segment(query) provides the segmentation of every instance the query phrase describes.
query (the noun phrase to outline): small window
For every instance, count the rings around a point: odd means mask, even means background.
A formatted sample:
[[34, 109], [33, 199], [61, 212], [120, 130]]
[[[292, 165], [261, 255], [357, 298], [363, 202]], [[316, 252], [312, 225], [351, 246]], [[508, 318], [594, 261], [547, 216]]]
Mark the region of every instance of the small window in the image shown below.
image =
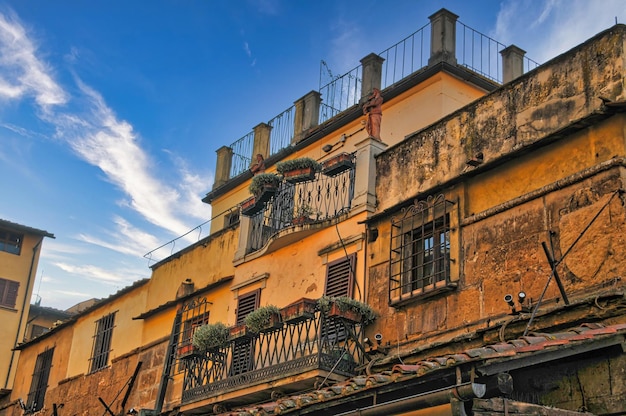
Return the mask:
[[43, 407], [45, 395], [47, 389], [49, 376], [51, 367], [54, 348], [51, 348], [38, 355], [36, 360], [35, 367], [32, 377], [31, 385], [27, 400], [26, 408], [26, 412], [29, 413], [35, 412], [41, 410]]
[[326, 273], [325, 296], [337, 297], [344, 296], [351, 297], [354, 277], [354, 272], [356, 264], [356, 254], [351, 254], [350, 256], [328, 263]]
[[19, 255], [21, 251], [21, 249], [23, 238], [23, 234], [16, 233], [5, 230], [0, 230], [0, 251], [8, 252], [9, 253]]
[[90, 374], [108, 366], [109, 355], [111, 348], [111, 341], [114, 324], [115, 313], [111, 313], [96, 321], [96, 328], [95, 332], [91, 359]]
[[14, 281], [0, 278], [0, 306], [11, 308], [15, 308], [17, 300], [18, 293], [19, 287], [19, 282]]
[[49, 328], [44, 326], [33, 324], [31, 328], [31, 335], [30, 339], [33, 339], [46, 333], [49, 332]]
[[455, 286], [450, 282], [451, 274], [451, 240], [450, 211], [453, 205], [442, 194], [437, 197], [430, 197], [425, 201], [421, 201], [404, 210], [401, 218], [392, 220], [391, 234], [390, 287], [389, 292], [391, 304], [415, 297], [437, 293], [442, 288], [449, 289]]
[[239, 224], [240, 220], [240, 215], [239, 211], [234, 211], [224, 216], [225, 222], [224, 227], [225, 225], [225, 228]]

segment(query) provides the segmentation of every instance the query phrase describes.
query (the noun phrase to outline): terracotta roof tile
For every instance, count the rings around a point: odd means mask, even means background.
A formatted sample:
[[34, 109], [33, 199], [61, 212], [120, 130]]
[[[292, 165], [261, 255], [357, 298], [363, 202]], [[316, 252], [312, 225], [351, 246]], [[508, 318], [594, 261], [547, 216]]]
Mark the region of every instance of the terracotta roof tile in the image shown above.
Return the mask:
[[575, 343], [588, 341], [595, 338], [622, 332], [626, 335], [626, 324], [607, 326], [594, 323], [585, 324], [565, 332], [553, 333], [533, 333], [528, 336], [506, 342], [493, 344], [482, 347], [469, 349], [459, 353], [429, 358], [414, 364], [396, 364], [389, 370], [364, 376], [356, 376], [345, 381], [318, 390], [310, 393], [283, 398], [274, 402], [242, 408], [234, 412], [222, 413], [221, 416], [256, 416], [277, 415], [316, 403], [330, 401], [336, 398], [353, 394], [359, 391], [373, 389], [383, 385], [421, 377], [427, 373], [448, 367], [453, 367], [466, 362], [483, 360], [495, 358], [510, 358], [518, 355], [522, 356], [546, 349], [555, 349]]

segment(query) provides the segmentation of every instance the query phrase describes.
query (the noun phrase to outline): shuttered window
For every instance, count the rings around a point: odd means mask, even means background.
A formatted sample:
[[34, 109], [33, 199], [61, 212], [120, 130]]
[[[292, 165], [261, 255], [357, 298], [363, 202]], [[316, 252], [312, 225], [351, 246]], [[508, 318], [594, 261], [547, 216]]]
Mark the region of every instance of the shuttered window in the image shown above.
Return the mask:
[[111, 349], [111, 341], [114, 324], [115, 313], [111, 313], [98, 320], [96, 323], [96, 330], [94, 336], [94, 340], [91, 360], [90, 373], [94, 372], [107, 367], [108, 363], [109, 353]]
[[[253, 363], [252, 356], [252, 340], [247, 338], [239, 338], [234, 343], [231, 367], [229, 373], [232, 376], [250, 371], [252, 368]], [[260, 289], [243, 295], [238, 297], [236, 324], [240, 325], [244, 324], [245, 317], [251, 312], [258, 308], [260, 299]]]
[[36, 360], [35, 369], [32, 378], [31, 385], [27, 400], [26, 410], [30, 412], [36, 412], [43, 408], [45, 394], [47, 389], [49, 376], [51, 367], [54, 348], [51, 348], [38, 355]]
[[246, 316], [251, 312], [255, 310], [259, 306], [260, 294], [260, 289], [252, 292], [239, 296], [238, 300], [236, 321], [237, 325], [243, 324]]
[[353, 253], [347, 257], [328, 263], [326, 273], [325, 294], [326, 296], [335, 297], [344, 296], [351, 297], [352, 293], [355, 267], [356, 267], [356, 254]]
[[11, 308], [15, 308], [16, 303], [17, 299], [19, 286], [19, 282], [9, 280], [0, 278], [0, 305]]

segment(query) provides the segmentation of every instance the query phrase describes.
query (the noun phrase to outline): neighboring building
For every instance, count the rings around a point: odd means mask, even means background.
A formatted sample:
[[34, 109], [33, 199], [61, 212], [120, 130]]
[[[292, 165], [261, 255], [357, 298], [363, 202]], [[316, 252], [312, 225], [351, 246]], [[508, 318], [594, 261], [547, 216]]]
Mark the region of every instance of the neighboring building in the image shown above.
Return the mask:
[[[219, 148], [215, 185], [204, 199], [216, 213], [209, 236], [152, 265], [152, 276], [92, 306], [51, 331], [20, 346], [19, 369], [11, 399], [0, 405], [0, 414], [22, 415], [23, 409], [51, 414], [86, 414], [201, 415], [343, 414], [474, 415], [527, 415], [626, 414], [624, 277], [626, 270], [626, 25], [617, 25], [551, 61], [523, 74], [526, 61], [520, 48], [495, 44], [502, 55], [503, 84], [487, 69], [456, 59], [457, 16], [443, 9], [431, 17], [431, 24], [387, 51], [365, 57], [358, 68], [296, 101], [294, 106], [230, 146]], [[322, 162], [323, 168], [311, 176], [282, 174], [272, 195], [250, 198], [249, 185], [270, 177], [286, 160], [297, 166], [304, 156]], [[338, 317], [328, 296], [359, 300], [377, 313], [377, 319]], [[370, 136], [372, 124], [364, 125], [363, 107], [374, 88], [383, 91], [381, 138]], [[279, 307], [283, 321], [250, 334], [254, 313], [271, 304]], [[407, 63], [422, 38], [430, 38], [429, 62]], [[221, 323], [229, 326], [229, 340], [218, 342], [206, 333], [207, 324]], [[464, 27], [461, 38], [495, 42]], [[191, 347], [194, 336], [206, 340], [204, 350]]]
[[43, 307], [38, 303], [30, 304], [30, 307], [27, 326], [24, 338], [22, 342], [27, 342], [50, 331], [50, 330], [71, 317], [73, 314], [66, 311], [48, 307]]
[[0, 322], [2, 322], [2, 336], [0, 336], [0, 397], [10, 393], [12, 388], [20, 352], [12, 350], [24, 339], [27, 326], [30, 302], [42, 244], [44, 237], [54, 238], [54, 235], [42, 230], [37, 229], [0, 219]]

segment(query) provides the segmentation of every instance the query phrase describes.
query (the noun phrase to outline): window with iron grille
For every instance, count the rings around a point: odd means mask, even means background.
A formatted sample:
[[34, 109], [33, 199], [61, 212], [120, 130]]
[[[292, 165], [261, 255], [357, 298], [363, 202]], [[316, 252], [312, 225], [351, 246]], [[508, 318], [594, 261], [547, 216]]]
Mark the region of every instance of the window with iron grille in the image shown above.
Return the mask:
[[[230, 375], [235, 375], [244, 373], [250, 371], [252, 368], [252, 340], [247, 338], [241, 338], [234, 341], [233, 354]], [[236, 325], [243, 325], [246, 316], [251, 312], [258, 308], [260, 299], [260, 289], [255, 291], [247, 293], [238, 297], [236, 320]]]
[[35, 412], [43, 408], [45, 395], [48, 385], [48, 380], [51, 367], [54, 348], [51, 348], [38, 355], [37, 358], [29, 392], [26, 407], [27, 412]]
[[449, 289], [454, 286], [450, 281], [451, 273], [451, 239], [450, 212], [454, 203], [445, 200], [444, 194], [436, 197], [430, 197], [425, 201], [420, 201], [404, 210], [400, 218], [391, 220], [390, 281], [389, 295], [391, 304], [423, 295], [430, 295], [443, 288]]
[[21, 248], [23, 239], [23, 235], [5, 230], [0, 230], [0, 251], [8, 252], [9, 253], [19, 255], [21, 251]]
[[15, 308], [16, 303], [18, 294], [19, 286], [19, 282], [14, 281], [0, 278], [0, 306], [11, 308]]
[[91, 359], [90, 372], [91, 373], [107, 367], [108, 363], [109, 355], [111, 348], [111, 340], [114, 326], [115, 312], [100, 318], [96, 323], [92, 353]]

